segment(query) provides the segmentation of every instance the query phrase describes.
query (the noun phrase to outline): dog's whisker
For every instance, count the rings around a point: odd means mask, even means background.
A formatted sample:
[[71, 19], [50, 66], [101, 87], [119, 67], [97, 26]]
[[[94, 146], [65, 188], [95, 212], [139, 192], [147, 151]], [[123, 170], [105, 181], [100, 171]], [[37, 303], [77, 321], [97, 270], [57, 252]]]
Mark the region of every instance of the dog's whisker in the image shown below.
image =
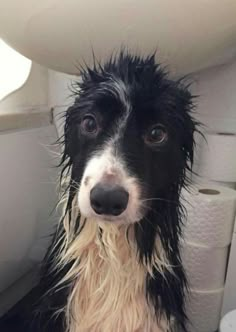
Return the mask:
[[143, 202], [154, 201], [161, 201], [173, 204], [178, 205], [179, 203], [175, 201], [169, 200], [162, 198], [146, 198], [148, 199], [144, 199], [140, 200]]

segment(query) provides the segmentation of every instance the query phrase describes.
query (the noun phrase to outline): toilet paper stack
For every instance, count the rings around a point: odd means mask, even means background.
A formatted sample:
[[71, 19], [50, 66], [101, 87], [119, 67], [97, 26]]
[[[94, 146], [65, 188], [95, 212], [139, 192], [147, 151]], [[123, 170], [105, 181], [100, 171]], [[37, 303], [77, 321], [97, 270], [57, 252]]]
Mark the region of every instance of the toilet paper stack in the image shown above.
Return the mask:
[[201, 141], [198, 159], [199, 166], [197, 171], [201, 178], [203, 178], [215, 184], [225, 186], [231, 188], [236, 189], [236, 133], [216, 133], [212, 132], [205, 135], [206, 139]]
[[207, 184], [207, 186], [201, 185], [196, 185], [182, 192], [183, 204], [186, 210], [186, 223], [182, 247], [182, 257], [189, 283], [190, 291], [186, 301], [186, 308], [190, 323], [189, 330], [192, 332], [213, 332], [218, 329], [223, 298], [225, 278], [229, 246], [232, 236], [236, 204], [236, 191], [232, 189], [220, 186]]

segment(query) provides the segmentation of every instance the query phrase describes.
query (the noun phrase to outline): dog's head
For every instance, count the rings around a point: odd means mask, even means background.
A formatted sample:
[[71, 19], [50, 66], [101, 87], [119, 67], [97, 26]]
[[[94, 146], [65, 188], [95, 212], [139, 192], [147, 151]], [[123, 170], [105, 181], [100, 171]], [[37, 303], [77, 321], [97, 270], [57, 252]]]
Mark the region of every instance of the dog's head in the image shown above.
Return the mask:
[[77, 96], [73, 106], [69, 108], [66, 116], [65, 137], [65, 158], [69, 157], [69, 163], [72, 168], [72, 181], [73, 187], [78, 187], [78, 204], [81, 215], [88, 218], [92, 217], [117, 224], [138, 222], [143, 219], [152, 208], [153, 203], [166, 198], [165, 192], [173, 192], [173, 187], [178, 188], [184, 184], [186, 170], [193, 157], [193, 136], [195, 125], [191, 117], [190, 112], [192, 105], [191, 95], [181, 83], [170, 80], [161, 68], [155, 63], [154, 56], [143, 59], [139, 57], [133, 57], [122, 52], [119, 56], [113, 58], [103, 66], [95, 65], [93, 69], [87, 68], [82, 72], [82, 81], [78, 83]]

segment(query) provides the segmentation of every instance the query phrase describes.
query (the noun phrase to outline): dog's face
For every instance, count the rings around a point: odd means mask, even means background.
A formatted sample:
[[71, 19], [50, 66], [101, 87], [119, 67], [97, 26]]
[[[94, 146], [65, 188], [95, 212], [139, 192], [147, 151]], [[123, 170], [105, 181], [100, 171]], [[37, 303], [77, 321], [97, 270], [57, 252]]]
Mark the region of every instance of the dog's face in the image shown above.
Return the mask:
[[179, 84], [168, 79], [154, 62], [154, 56], [143, 60], [122, 54], [116, 59], [111, 61], [102, 68], [92, 70], [88, 69], [82, 74], [82, 83], [79, 83], [80, 90], [73, 106], [68, 110], [65, 131], [65, 154], [69, 156], [72, 167], [72, 182], [78, 185], [78, 204], [81, 215], [88, 218], [93, 217], [106, 221], [117, 223], [134, 223], [140, 221], [152, 207], [152, 202], [162, 198], [163, 193], [172, 190], [173, 184], [180, 183], [184, 178], [188, 160], [192, 158], [194, 124], [189, 113], [191, 106], [191, 97], [188, 91]]

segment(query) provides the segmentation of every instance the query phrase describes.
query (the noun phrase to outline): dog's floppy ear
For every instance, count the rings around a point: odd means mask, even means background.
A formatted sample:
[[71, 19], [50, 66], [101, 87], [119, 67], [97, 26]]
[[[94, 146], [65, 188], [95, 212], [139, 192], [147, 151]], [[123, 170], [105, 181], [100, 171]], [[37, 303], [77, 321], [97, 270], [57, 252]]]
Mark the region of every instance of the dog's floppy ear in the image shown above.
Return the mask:
[[72, 161], [74, 156], [76, 152], [76, 148], [75, 144], [76, 144], [74, 137], [76, 136], [76, 132], [77, 128], [75, 124], [76, 123], [75, 114], [76, 109], [75, 104], [67, 109], [65, 116], [64, 136], [64, 142], [63, 140], [64, 146], [64, 160], [69, 159]]
[[182, 110], [183, 132], [183, 152], [184, 150], [186, 160], [188, 164], [186, 167], [192, 167], [194, 155], [194, 148], [195, 144], [194, 137], [194, 133], [199, 130], [198, 129], [199, 123], [192, 117], [192, 113], [195, 106], [193, 102], [194, 96], [192, 96], [190, 92], [187, 88], [180, 86], [179, 89], [179, 98], [181, 102], [183, 105]]
[[[75, 110], [74, 105], [70, 107], [69, 107], [64, 116], [65, 118], [64, 130], [64, 134], [59, 140], [59, 144], [62, 145], [63, 152], [61, 158], [60, 162], [58, 166], [61, 167], [61, 171], [60, 180], [62, 182], [63, 177], [69, 174], [69, 170], [70, 170], [73, 163], [74, 157], [76, 155], [76, 151], [75, 147], [76, 141], [74, 138], [76, 134], [76, 130], [77, 126], [75, 124], [76, 123], [74, 117]], [[73, 124], [74, 121], [74, 125]]]
[[194, 133], [199, 131], [199, 127], [200, 123], [194, 119], [193, 114], [195, 106], [194, 100], [197, 96], [193, 96], [189, 90], [189, 85], [185, 85], [184, 80], [180, 80], [176, 82], [171, 82], [169, 88], [169, 95], [174, 111], [173, 123], [180, 138], [180, 142], [183, 155], [182, 156], [182, 172], [180, 172], [179, 185], [181, 187], [187, 182], [188, 182], [186, 171], [191, 171], [193, 163], [195, 142], [194, 139]]

